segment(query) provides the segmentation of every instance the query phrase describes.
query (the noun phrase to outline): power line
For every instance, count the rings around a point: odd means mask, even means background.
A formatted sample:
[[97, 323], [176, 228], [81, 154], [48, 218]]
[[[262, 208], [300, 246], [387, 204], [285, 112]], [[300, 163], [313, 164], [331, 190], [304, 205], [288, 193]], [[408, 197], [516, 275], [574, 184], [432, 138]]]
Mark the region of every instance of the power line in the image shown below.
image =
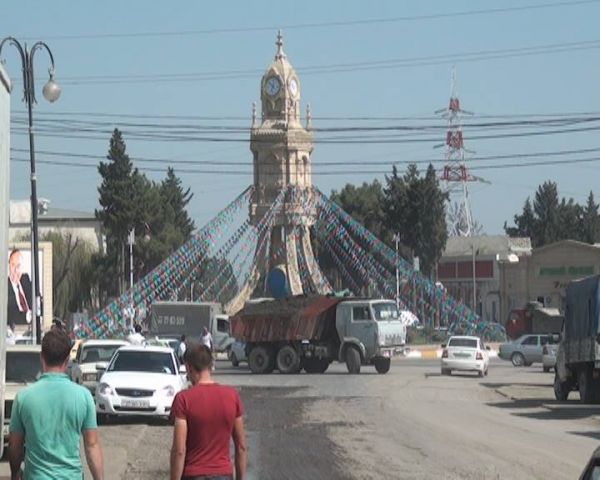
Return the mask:
[[[569, 165], [575, 164], [588, 163], [600, 161], [600, 157], [589, 157], [591, 158], [566, 159], [551, 161], [536, 161], [517, 163], [508, 163], [488, 165], [484, 165], [471, 167], [471, 170], [480, 170], [501, 169], [520, 168], [538, 166]], [[181, 168], [177, 169], [177, 173], [204, 174], [233, 175], [253, 175], [253, 171], [227, 170], [214, 170], [192, 169]], [[81, 167], [97, 169], [97, 165], [87, 163], [41, 160], [36, 160], [36, 162], [56, 166]], [[389, 174], [390, 170], [359, 170], [351, 169], [342, 171], [344, 175]], [[323, 171], [313, 170], [313, 175], [340, 175], [341, 170], [329, 171]], [[161, 172], [166, 172], [166, 168], [144, 167], [139, 168], [144, 171]], [[30, 159], [14, 157], [10, 161], [28, 163]], [[261, 175], [281, 175], [277, 173], [270, 174], [268, 173], [261, 173]]]
[[[483, 9], [466, 10], [454, 12], [394, 17], [322, 22], [292, 24], [273, 26], [264, 26], [184, 30], [133, 32], [86, 34], [52, 35], [44, 35], [43, 39], [56, 41], [61, 40], [76, 40], [116, 38], [177, 37], [186, 36], [257, 32], [266, 31], [273, 31], [279, 28], [290, 30], [324, 28], [384, 24], [441, 19], [525, 11], [563, 7], [569, 7], [597, 3], [599, 0], [580, 0], [576, 1], [568, 1], [532, 4], [513, 7], [503, 7]], [[28, 39], [33, 39], [33, 37], [24, 36]]]
[[[567, 42], [515, 48], [484, 50], [456, 53], [449, 53], [417, 57], [397, 58], [307, 66], [295, 68], [302, 76], [322, 74], [401, 68], [419, 66], [451, 64], [459, 62], [467, 62], [565, 52], [600, 48], [600, 40], [586, 40], [588, 41]], [[169, 73], [163, 74], [140, 74], [132, 75], [124, 74], [61, 77], [61, 85], [77, 85], [145, 83], [180, 82], [211, 80], [254, 78], [263, 74], [264, 70], [254, 69], [232, 70], [208, 72]]]
[[[480, 156], [474, 156], [467, 159], [469, 163], [476, 162], [487, 162], [493, 160], [502, 160], [524, 158], [551, 157], [559, 156], [585, 154], [589, 153], [600, 152], [600, 146], [591, 148], [553, 151], [523, 152], [517, 152], [498, 155]], [[312, 167], [358, 165], [369, 166], [373, 165], [384, 166], [419, 164], [430, 164], [443, 163], [447, 160], [443, 158], [436, 158], [409, 160], [392, 160], [385, 161], [364, 159], [352, 161], [346, 160], [337, 162], [329, 161], [314, 162]], [[249, 159], [245, 161], [207, 160], [182, 160], [162, 158], [134, 157], [130, 159], [135, 163], [162, 163], [170, 165], [185, 165], [196, 166], [200, 165], [229, 166], [253, 166], [253, 160]], [[41, 150], [36, 150], [39, 155], [67, 158], [88, 159], [103, 161], [107, 161], [107, 157], [99, 155], [69, 152]], [[11, 152], [22, 153], [28, 153], [29, 149], [19, 148], [11, 148]], [[279, 165], [281, 162], [261, 162], [261, 165]]]

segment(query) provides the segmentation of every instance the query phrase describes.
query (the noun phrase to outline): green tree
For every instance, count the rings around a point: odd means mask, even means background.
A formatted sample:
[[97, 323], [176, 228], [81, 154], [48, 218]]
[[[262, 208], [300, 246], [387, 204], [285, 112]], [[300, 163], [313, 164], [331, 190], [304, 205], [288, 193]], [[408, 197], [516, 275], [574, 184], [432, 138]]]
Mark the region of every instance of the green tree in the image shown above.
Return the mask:
[[109, 297], [123, 292], [128, 285], [125, 278], [129, 276], [128, 245], [128, 235], [131, 230], [135, 229], [135, 244], [133, 248], [134, 266], [134, 282], [165, 260], [167, 256], [189, 239], [194, 226], [185, 209], [192, 197], [190, 190], [184, 190], [179, 179], [172, 169], [168, 169], [166, 178], [159, 184], [151, 181], [136, 169], [126, 151], [126, 145], [119, 130], [115, 129], [111, 138], [106, 162], [101, 162], [98, 169], [103, 181], [98, 189], [100, 208], [96, 212], [97, 218], [102, 222], [106, 238], [106, 253], [95, 257], [94, 264], [98, 274], [98, 280], [103, 290]]
[[556, 182], [546, 181], [536, 189], [533, 204], [528, 197], [525, 203], [522, 212], [514, 216], [515, 226], [508, 226], [505, 221], [504, 228], [506, 233], [511, 236], [521, 236], [530, 237], [533, 247], [538, 247], [561, 240], [570, 239], [594, 243], [599, 231], [600, 221], [598, 214], [598, 207], [591, 192], [586, 207], [582, 207], [572, 199], [560, 198]]
[[516, 226], [510, 228], [505, 221], [504, 225], [504, 229], [507, 234], [512, 237], [529, 237], [533, 240], [537, 227], [535, 214], [529, 197], [528, 196], [523, 208], [522, 213], [514, 216], [514, 222]]
[[174, 169], [168, 166], [167, 176], [162, 182], [160, 186], [160, 194], [162, 199], [165, 218], [170, 220], [177, 231], [181, 234], [183, 241], [188, 239], [195, 227], [194, 223], [189, 217], [186, 208], [193, 196], [189, 187], [184, 192], [181, 179], [175, 175]]
[[599, 205], [595, 201], [594, 196], [592, 191], [590, 191], [585, 208], [584, 208], [582, 216], [582, 240], [591, 244], [597, 243], [600, 239], [600, 224]]
[[53, 269], [53, 315], [62, 319], [68, 319], [69, 314], [87, 308], [93, 308], [98, 301], [94, 294], [97, 290], [94, 284], [92, 272], [92, 263], [93, 249], [91, 245], [80, 239], [75, 239], [71, 233], [63, 234], [59, 232], [49, 232], [42, 236], [42, 241], [50, 241], [52, 245]]
[[336, 203], [356, 220], [380, 239], [388, 238], [389, 232], [386, 227], [383, 208], [384, 202], [384, 195], [382, 185], [377, 179], [370, 183], [364, 182], [361, 186], [357, 187], [351, 184], [347, 184], [338, 192], [333, 190], [329, 198]]
[[402, 254], [411, 260], [415, 257], [419, 257], [422, 272], [426, 275], [432, 275], [436, 265], [445, 247], [448, 236], [446, 220], [446, 203], [448, 196], [440, 188], [434, 167], [430, 164], [425, 175], [421, 175], [416, 165], [410, 164], [403, 178], [399, 176], [397, 171], [394, 167], [391, 176], [386, 177], [386, 181], [384, 209], [387, 227], [393, 232], [397, 232], [404, 248]]

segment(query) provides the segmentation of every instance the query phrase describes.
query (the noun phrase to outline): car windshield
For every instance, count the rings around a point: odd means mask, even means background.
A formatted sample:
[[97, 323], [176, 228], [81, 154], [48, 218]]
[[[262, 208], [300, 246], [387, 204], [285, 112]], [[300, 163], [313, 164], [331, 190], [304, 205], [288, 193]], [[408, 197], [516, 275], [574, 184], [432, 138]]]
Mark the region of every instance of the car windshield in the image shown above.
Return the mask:
[[84, 346], [82, 351], [81, 358], [79, 363], [84, 364], [100, 362], [108, 362], [112, 357], [115, 351], [123, 345], [114, 344], [112, 345], [104, 345]]
[[473, 348], [477, 348], [477, 339], [461, 338], [451, 338], [448, 344], [448, 347], [454, 347]]
[[118, 351], [107, 371], [124, 372], [140, 372], [159, 373], [176, 374], [177, 372], [171, 354], [160, 352], [134, 351]]
[[396, 305], [393, 303], [373, 303], [373, 309], [374, 315], [376, 320], [380, 321], [385, 320], [399, 320], [399, 312]]
[[7, 351], [6, 356], [6, 382], [13, 383], [31, 383], [36, 381], [41, 375], [41, 366], [40, 353], [35, 351], [21, 352], [15, 352]]

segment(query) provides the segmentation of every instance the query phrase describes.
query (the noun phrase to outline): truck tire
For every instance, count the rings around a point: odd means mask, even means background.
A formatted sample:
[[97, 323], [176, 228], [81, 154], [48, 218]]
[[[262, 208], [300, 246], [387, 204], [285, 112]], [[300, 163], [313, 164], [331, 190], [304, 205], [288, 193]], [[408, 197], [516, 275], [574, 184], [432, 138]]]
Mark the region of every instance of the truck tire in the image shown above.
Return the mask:
[[557, 401], [567, 401], [569, 394], [572, 389], [572, 383], [569, 381], [561, 382], [559, 377], [557, 373], [555, 373], [554, 386], [554, 391], [555, 397]]
[[306, 372], [310, 374], [320, 374], [324, 373], [328, 368], [330, 363], [328, 359], [314, 358], [304, 359], [304, 365], [303, 367]]
[[378, 374], [387, 374], [390, 369], [391, 363], [391, 359], [387, 358], [379, 358], [374, 361], [375, 368]]
[[590, 404], [595, 403], [595, 391], [593, 381], [592, 373], [591, 369], [584, 365], [579, 369], [578, 374], [578, 383], [580, 398], [581, 403], [586, 404]]
[[512, 354], [511, 359], [512, 364], [516, 367], [521, 367], [525, 365], [525, 359], [522, 353], [518, 352], [516, 352]]
[[276, 364], [279, 371], [283, 374], [291, 374], [298, 373], [301, 369], [301, 364], [300, 357], [297, 351], [290, 345], [284, 345], [278, 352], [276, 358]]
[[355, 346], [350, 346], [346, 349], [345, 356], [345, 360], [348, 372], [351, 374], [359, 374], [361, 367], [361, 358], [359, 350]]
[[249, 355], [248, 362], [251, 372], [257, 374], [264, 374], [271, 373], [274, 369], [274, 357], [271, 349], [261, 345], [253, 348]]

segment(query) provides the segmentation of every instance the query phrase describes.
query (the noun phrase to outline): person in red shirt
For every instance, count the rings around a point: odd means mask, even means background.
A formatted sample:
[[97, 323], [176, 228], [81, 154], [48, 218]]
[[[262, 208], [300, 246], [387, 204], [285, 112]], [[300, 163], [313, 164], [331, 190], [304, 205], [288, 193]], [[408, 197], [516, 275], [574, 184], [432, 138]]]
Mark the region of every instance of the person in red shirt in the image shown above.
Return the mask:
[[172, 404], [171, 417], [174, 422], [173, 442], [171, 451], [170, 474], [171, 480], [224, 480], [233, 479], [233, 468], [230, 456], [230, 442], [232, 438], [235, 446], [235, 480], [245, 480], [247, 464], [247, 451], [243, 419], [243, 406], [238, 393], [234, 388], [218, 384], [211, 378], [212, 352], [206, 346], [199, 344], [188, 345], [184, 356], [188, 377], [192, 383], [192, 387], [177, 394]]

